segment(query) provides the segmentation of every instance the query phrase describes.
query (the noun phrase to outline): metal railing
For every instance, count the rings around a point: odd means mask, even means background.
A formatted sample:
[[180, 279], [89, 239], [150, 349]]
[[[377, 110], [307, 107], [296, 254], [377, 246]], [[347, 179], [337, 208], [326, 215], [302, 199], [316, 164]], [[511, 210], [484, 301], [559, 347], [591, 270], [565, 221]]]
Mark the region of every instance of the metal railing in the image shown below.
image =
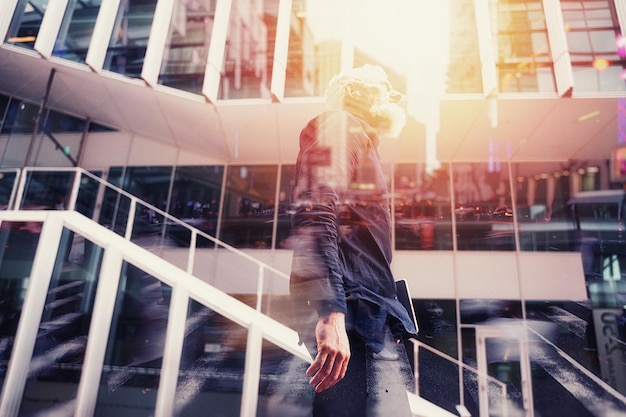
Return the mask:
[[[189, 236], [188, 253], [185, 267], [185, 271], [193, 275], [197, 249], [199, 238], [209, 242], [216, 248], [222, 249], [233, 255], [238, 259], [253, 264], [257, 271], [256, 282], [256, 310], [262, 311], [262, 303], [266, 278], [268, 273], [288, 283], [288, 275], [274, 267], [220, 240], [153, 205], [142, 200], [136, 196], [106, 181], [94, 174], [81, 168], [50, 168], [28, 167], [20, 170], [10, 196], [6, 204], [9, 209], [17, 210], [46, 207], [52, 209], [50, 202], [37, 201], [38, 193], [28, 189], [34, 186], [32, 179], [38, 174], [54, 173], [58, 174], [65, 173], [72, 176], [69, 188], [66, 193], [63, 209], [71, 211], [79, 211], [96, 221], [103, 224], [101, 217], [105, 197], [111, 200], [111, 195], [106, 193], [115, 193], [117, 205], [111, 209], [114, 213], [110, 225], [105, 225], [120, 234], [127, 240], [132, 240], [136, 224], [137, 214], [141, 209], [150, 211], [163, 220], [159, 223], [161, 239], [165, 238], [168, 228], [176, 227], [183, 230], [183, 234]], [[86, 184], [96, 185], [98, 189], [95, 194], [91, 213], [87, 213], [79, 207], [78, 200], [80, 195], [84, 190]], [[120, 213], [120, 198], [128, 200], [128, 207], [126, 213]], [[127, 222], [119, 226], [119, 220]]]
[[[498, 387], [499, 391], [499, 396], [501, 400], [501, 412], [496, 415], [504, 417], [508, 417], [508, 397], [506, 384], [497, 379], [470, 366], [426, 344], [415, 339], [410, 339], [413, 344], [414, 376], [415, 388], [415, 395], [420, 396], [419, 350], [424, 349], [437, 356], [475, 375], [479, 385], [478, 389], [486, 393], [489, 389], [487, 382], [493, 384]], [[464, 380], [459, 379], [459, 392], [462, 393], [465, 385]], [[464, 407], [463, 396], [456, 405]], [[484, 408], [492, 412], [494, 407], [489, 404]]]
[[80, 380], [76, 397], [74, 416], [90, 416], [94, 414], [114, 310], [123, 261], [130, 263], [172, 288], [155, 410], [154, 415], [160, 417], [172, 417], [181, 360], [181, 349], [185, 336], [184, 332], [190, 300], [194, 300], [245, 328], [248, 332], [245, 353], [245, 368], [241, 400], [241, 416], [256, 416], [263, 341], [268, 340], [298, 358], [310, 363], [311, 359], [305, 347], [299, 344], [296, 332], [247, 305], [237, 300], [124, 238], [79, 214], [71, 211], [8, 210], [0, 212], [0, 222], [42, 222], [42, 227], [19, 323], [0, 401], [0, 416], [15, 417], [19, 411], [38, 333], [58, 249], [64, 229], [85, 237], [103, 249], [103, 254], [96, 293]]

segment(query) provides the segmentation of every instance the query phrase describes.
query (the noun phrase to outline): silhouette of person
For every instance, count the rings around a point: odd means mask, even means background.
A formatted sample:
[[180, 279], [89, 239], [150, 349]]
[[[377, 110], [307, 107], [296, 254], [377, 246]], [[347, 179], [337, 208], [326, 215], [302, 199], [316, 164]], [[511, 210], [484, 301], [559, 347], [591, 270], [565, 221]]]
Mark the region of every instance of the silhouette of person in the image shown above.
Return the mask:
[[[397, 298], [395, 281], [390, 268], [392, 249], [388, 193], [377, 150], [380, 138], [397, 137], [405, 122], [405, 113], [397, 103], [402, 96], [393, 89], [383, 69], [377, 66], [366, 65], [332, 77], [325, 95], [330, 109], [309, 121], [300, 134], [300, 146], [293, 183], [293, 232], [291, 240], [294, 249], [290, 282], [290, 293], [301, 340], [311, 348], [314, 360], [306, 372], [315, 390], [314, 415], [325, 415], [315, 411], [324, 409], [337, 411], [336, 400], [347, 401], [346, 394], [338, 387], [359, 384], [350, 378], [360, 378], [358, 369], [364, 369], [365, 364], [353, 365], [354, 353], [363, 350], [373, 359], [398, 360], [397, 349], [385, 349], [385, 338], [391, 321], [404, 335], [417, 333], [413, 320]], [[359, 415], [363, 410], [353, 409], [348, 415]]]

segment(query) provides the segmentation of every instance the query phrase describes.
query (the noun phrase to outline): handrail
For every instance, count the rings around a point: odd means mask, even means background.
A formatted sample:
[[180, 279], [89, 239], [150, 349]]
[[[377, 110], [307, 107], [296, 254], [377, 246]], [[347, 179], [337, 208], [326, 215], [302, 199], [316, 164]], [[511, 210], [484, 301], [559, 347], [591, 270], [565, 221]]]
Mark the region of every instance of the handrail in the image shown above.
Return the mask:
[[[414, 356], [414, 372], [415, 394], [419, 396], [419, 368], [418, 364], [419, 354], [419, 347], [423, 348], [445, 360], [473, 373], [477, 376], [485, 377], [490, 382], [500, 386], [501, 392], [503, 410], [502, 417], [507, 417], [508, 413], [507, 401], [507, 387], [505, 383], [458, 360], [428, 345], [413, 338], [410, 339], [414, 346], [413, 352]], [[459, 390], [463, 390], [463, 381], [459, 380]]]
[[104, 350], [108, 339], [108, 328], [103, 324], [110, 323], [122, 261], [127, 261], [172, 288], [170, 311], [166, 333], [164, 354], [155, 416], [160, 417], [170, 416], [174, 400], [182, 342], [184, 335], [182, 331], [190, 298], [194, 300], [249, 330], [246, 352], [246, 368], [242, 400], [242, 416], [256, 416], [256, 407], [263, 339], [267, 339], [291, 354], [307, 362], [312, 360], [305, 346], [300, 344], [297, 332], [236, 299], [99, 224], [76, 212], [48, 210], [0, 210], [0, 221], [31, 221], [44, 222], [33, 266], [33, 271], [24, 306], [24, 313], [15, 338], [13, 354], [6, 377], [0, 405], [0, 414], [4, 416], [15, 416], [21, 399], [39, 325], [38, 303], [42, 303], [49, 288], [45, 281], [51, 274], [55, 257], [49, 255], [56, 252], [64, 227], [83, 236], [102, 248], [104, 252], [99, 281], [94, 308], [77, 401], [77, 415], [92, 415], [98, 393], [98, 383], [103, 367]]
[[535, 330], [526, 325], [525, 327], [532, 333], [541, 339], [545, 343], [550, 346], [563, 358], [567, 361], [579, 371], [592, 380], [624, 404], [626, 405], [626, 397], [600, 378], [595, 375], [569, 355], [557, 346]]
[[187, 272], [193, 275], [193, 261], [195, 257], [196, 246], [191, 244], [197, 240], [197, 236], [207, 239], [217, 246], [222, 248], [256, 265], [258, 269], [257, 290], [257, 301], [256, 306], [257, 310], [261, 311], [261, 299], [263, 294], [264, 276], [266, 270], [288, 282], [289, 276], [283, 272], [244, 252], [190, 225], [178, 218], [118, 187], [82, 168], [62, 167], [53, 168], [47, 167], [28, 167], [22, 169], [19, 182], [17, 186], [17, 196], [13, 205], [14, 209], [19, 210], [21, 206], [21, 201], [24, 195], [26, 184], [26, 179], [29, 172], [73, 172], [77, 174], [74, 180], [70, 199], [67, 203], [67, 208], [75, 210], [81, 176], [83, 175], [97, 182], [101, 185], [129, 199], [131, 203], [125, 229], [125, 238], [130, 241], [135, 215], [136, 205], [139, 204], [153, 211], [164, 218], [164, 225], [173, 224], [185, 228], [191, 235], [187, 265]]

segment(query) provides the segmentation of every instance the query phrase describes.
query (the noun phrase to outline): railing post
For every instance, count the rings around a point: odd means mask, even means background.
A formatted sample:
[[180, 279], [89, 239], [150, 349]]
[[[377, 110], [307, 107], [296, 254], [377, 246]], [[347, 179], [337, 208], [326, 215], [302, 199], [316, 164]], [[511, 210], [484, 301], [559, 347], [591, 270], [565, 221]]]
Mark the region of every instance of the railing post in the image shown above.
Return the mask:
[[20, 204], [23, 198], [27, 174], [29, 170], [25, 168], [20, 171], [17, 187], [17, 194], [13, 203], [13, 210], [20, 210]]
[[419, 395], [419, 346], [416, 340], [412, 339], [410, 339], [413, 344], [414, 348], [413, 347], [414, 361], [414, 373], [415, 393], [418, 397]]
[[263, 265], [258, 265], [258, 276], [257, 291], [257, 295], [256, 310], [260, 312], [261, 313], [264, 282], [264, 269], [265, 269]]
[[194, 266], [197, 242], [197, 232], [195, 229], [191, 229], [191, 234], [190, 239], [188, 259], [186, 271], [190, 274], [193, 275]]
[[89, 332], [82, 374], [78, 389], [75, 417], [89, 417], [93, 416], [97, 403], [97, 398], [100, 386], [100, 381], [107, 345], [119, 284], [123, 259], [122, 253], [112, 245], [105, 249], [98, 281], [102, 285], [98, 285]]
[[184, 287], [177, 285], [172, 288], [172, 295], [170, 303], [164, 350], [155, 414], [156, 417], [170, 417], [178, 414], [175, 409], [175, 402], [176, 392], [184, 339], [189, 299], [188, 292]]
[[82, 175], [81, 171], [78, 169], [73, 169], [74, 175], [74, 179], [72, 185], [70, 196], [68, 200], [66, 210], [70, 211], [74, 211], [76, 206], [77, 197], [79, 192], [80, 182]]
[[0, 402], [0, 415], [4, 417], [12, 417], [18, 414], [23, 395], [33, 351], [35, 346], [40, 322], [46, 299], [51, 278], [56, 260], [57, 251], [63, 228], [63, 221], [58, 217], [49, 215], [44, 222], [34, 258], [27, 289], [17, 330]]
[[257, 413], [258, 395], [262, 354], [262, 349], [263, 333], [255, 324], [251, 324], [248, 330], [248, 335], [246, 348], [244, 376], [240, 417], [256, 417]]
[[129, 240], [130, 242], [132, 235], [133, 227], [135, 218], [136, 208], [137, 203], [136, 199], [132, 198], [130, 200], [130, 204], [125, 233], [125, 239]]

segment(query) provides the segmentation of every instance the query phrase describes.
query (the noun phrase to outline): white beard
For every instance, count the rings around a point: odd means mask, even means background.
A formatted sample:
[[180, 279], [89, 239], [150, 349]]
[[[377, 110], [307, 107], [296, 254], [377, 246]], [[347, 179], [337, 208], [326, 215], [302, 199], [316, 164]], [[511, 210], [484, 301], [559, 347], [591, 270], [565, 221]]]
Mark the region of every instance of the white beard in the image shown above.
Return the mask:
[[406, 123], [406, 115], [404, 110], [396, 103], [388, 103], [384, 104], [378, 104], [371, 107], [365, 119], [368, 123], [377, 130], [377, 134], [382, 138], [397, 138], [404, 127]]

